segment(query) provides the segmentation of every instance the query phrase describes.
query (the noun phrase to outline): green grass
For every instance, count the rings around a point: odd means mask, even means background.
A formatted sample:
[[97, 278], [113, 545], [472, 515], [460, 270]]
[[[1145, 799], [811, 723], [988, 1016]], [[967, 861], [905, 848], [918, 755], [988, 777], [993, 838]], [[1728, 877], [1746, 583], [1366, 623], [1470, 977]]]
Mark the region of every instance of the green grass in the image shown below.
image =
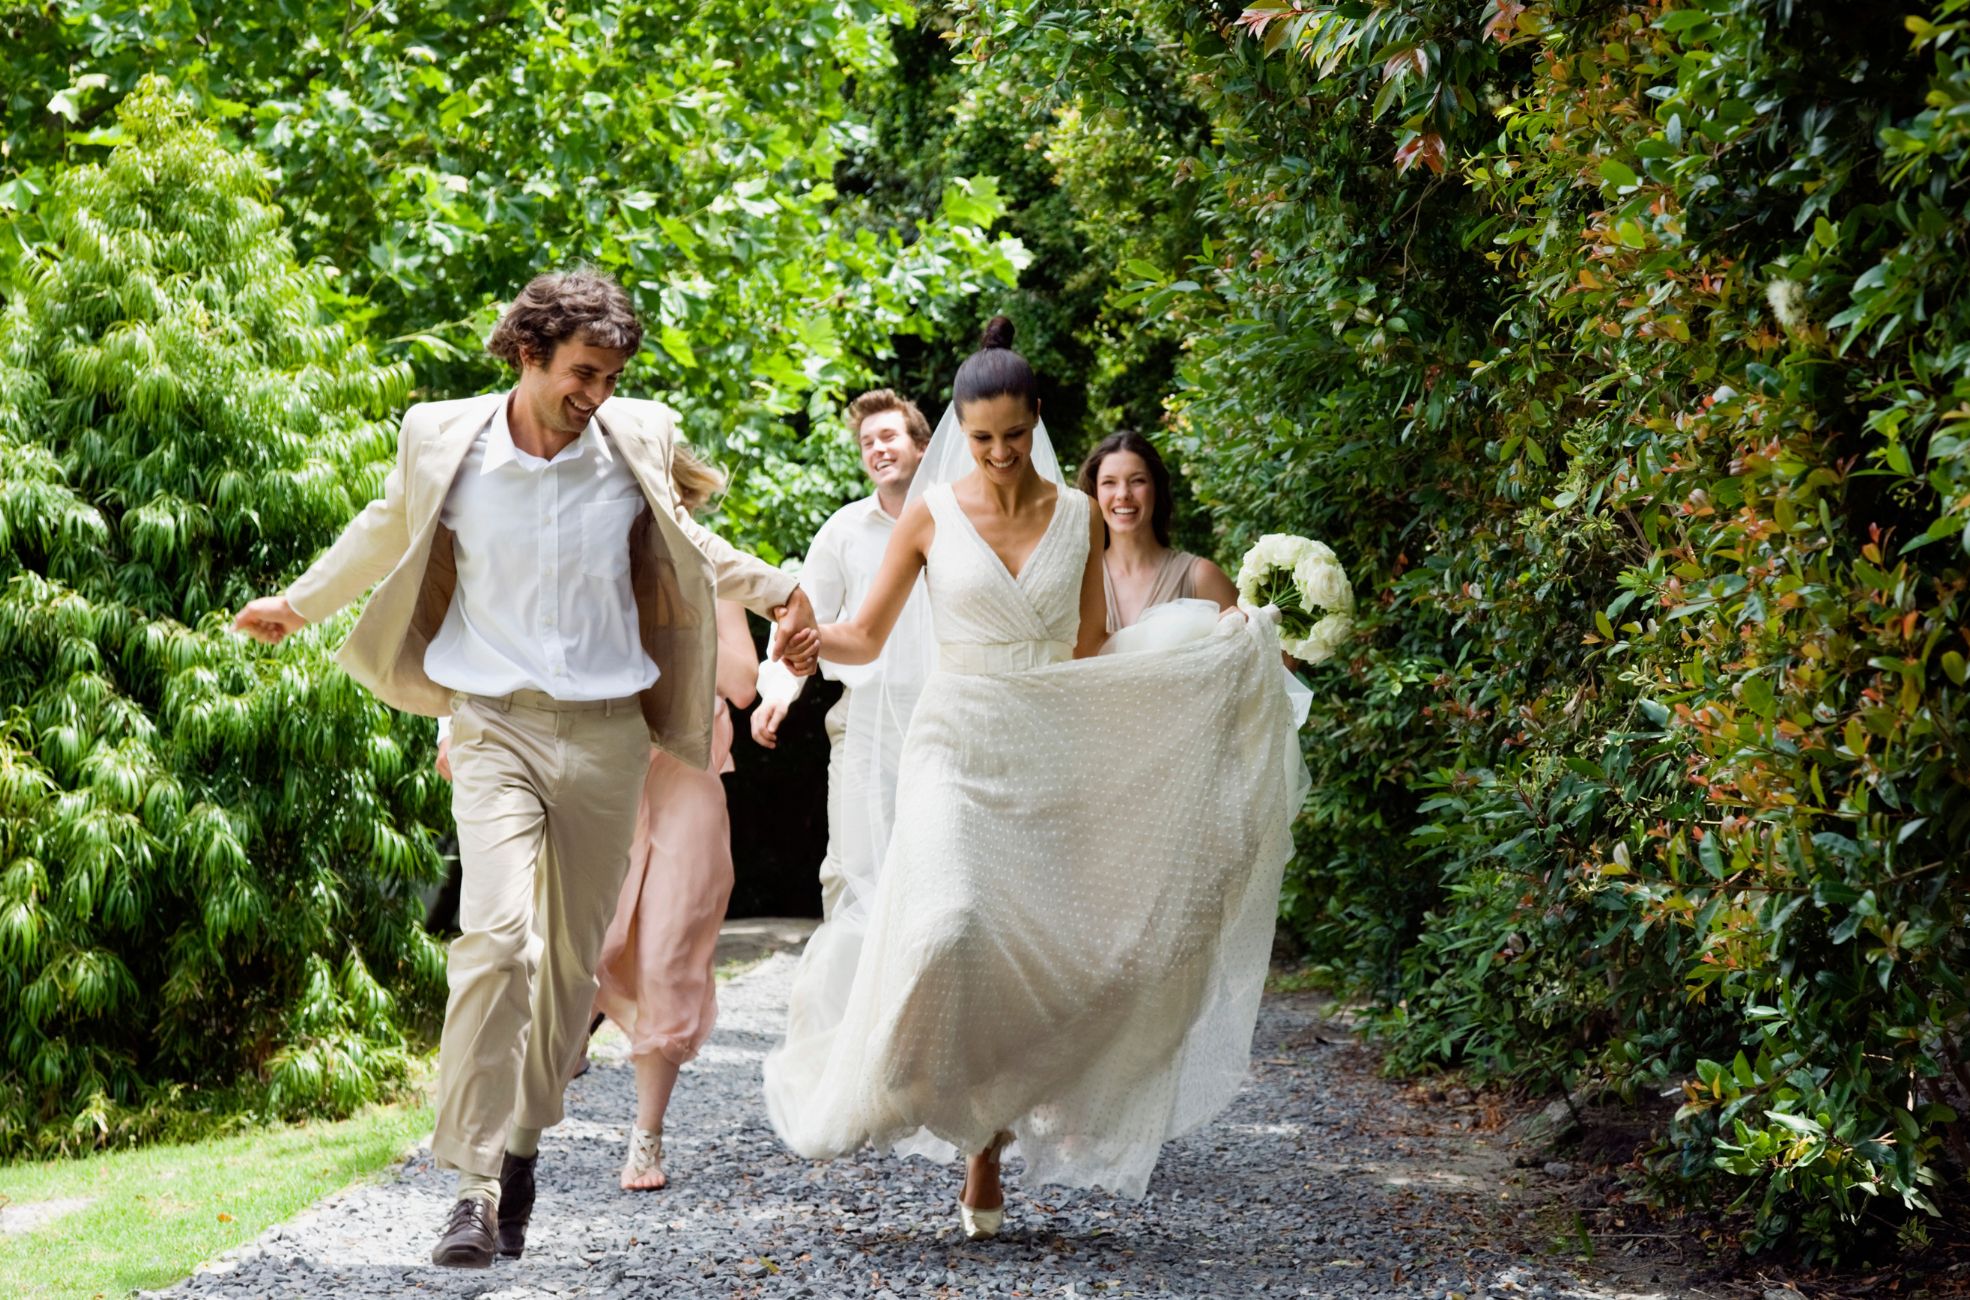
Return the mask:
[[759, 966], [773, 954], [769, 953], [760, 956], [728, 960], [716, 966], [714, 976], [716, 982], [723, 983], [736, 978]]
[[1338, 983], [1331, 968], [1325, 965], [1309, 964], [1290, 969], [1275, 968], [1268, 975], [1266, 991], [1273, 994], [1332, 993], [1337, 990]]
[[0, 1296], [55, 1300], [120, 1300], [135, 1289], [165, 1286], [187, 1276], [197, 1264], [245, 1242], [326, 1195], [387, 1167], [430, 1130], [433, 1114], [426, 1103], [372, 1107], [348, 1120], [270, 1129], [183, 1145], [148, 1147], [87, 1157], [0, 1167], [0, 1193], [11, 1208], [52, 1200], [87, 1199], [89, 1204], [26, 1233], [0, 1236]]

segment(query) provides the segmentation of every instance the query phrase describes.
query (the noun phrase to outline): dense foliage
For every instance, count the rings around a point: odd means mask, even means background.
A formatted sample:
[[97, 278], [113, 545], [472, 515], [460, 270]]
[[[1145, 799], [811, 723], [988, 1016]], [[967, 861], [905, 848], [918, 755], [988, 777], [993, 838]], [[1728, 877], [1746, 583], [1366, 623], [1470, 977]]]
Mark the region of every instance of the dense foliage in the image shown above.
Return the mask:
[[[1684, 1192], [1733, 1191], [1755, 1210], [1754, 1244], [1783, 1238], [1851, 1250], [1857, 1229], [1896, 1224], [1917, 1242], [1948, 1168], [1963, 1169], [1965, 889], [1970, 847], [1964, 627], [1970, 445], [1960, 433], [1970, 391], [1964, 108], [1970, 85], [1961, 0], [1898, 25], [1788, 0], [1312, 3], [1110, 5], [978, 0], [958, 6], [979, 72], [1016, 67], [1071, 186], [1118, 175], [1188, 193], [1201, 236], [1176, 256], [1136, 253], [1127, 305], [1184, 339], [1168, 432], [1229, 553], [1259, 530], [1305, 530], [1343, 551], [1361, 587], [1364, 633], [1350, 664], [1325, 671], [1309, 750], [1316, 787], [1284, 913], [1311, 950], [1376, 999], [1397, 1067], [1454, 1063], [1489, 1077], [1683, 1097], [1655, 1171]], [[1212, 125], [1201, 147], [1145, 109], [1144, 81], [1183, 84]], [[1126, 138], [1071, 129], [1095, 119], [1127, 124]]]
[[207, 1088], [280, 1114], [346, 1108], [401, 1079], [408, 1064], [397, 1003], [442, 990], [443, 953], [415, 923], [414, 888], [436, 870], [429, 830], [444, 806], [442, 783], [419, 761], [421, 721], [386, 710], [334, 669], [328, 655], [338, 623], [273, 657], [227, 632], [228, 610], [278, 583], [376, 490], [394, 455], [395, 414], [411, 387], [408, 366], [377, 360], [360, 336], [323, 315], [320, 272], [297, 267], [256, 163], [227, 150], [165, 90], [151, 86], [126, 99], [118, 118], [122, 142], [105, 165], [66, 170], [40, 210], [49, 242], [25, 259], [0, 326], [0, 582], [0, 1002], [10, 1009], [1, 1046], [0, 1151], [83, 1147], [140, 1137]]

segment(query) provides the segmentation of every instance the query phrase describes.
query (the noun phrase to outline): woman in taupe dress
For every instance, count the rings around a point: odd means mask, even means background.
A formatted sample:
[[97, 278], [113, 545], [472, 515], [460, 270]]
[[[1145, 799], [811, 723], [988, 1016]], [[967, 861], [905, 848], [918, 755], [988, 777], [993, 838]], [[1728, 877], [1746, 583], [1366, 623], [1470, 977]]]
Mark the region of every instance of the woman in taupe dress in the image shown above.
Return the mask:
[[1237, 588], [1213, 561], [1170, 547], [1172, 503], [1169, 473], [1155, 447], [1133, 431], [1110, 435], [1093, 449], [1080, 468], [1077, 486], [1097, 503], [1105, 525], [1106, 541], [1103, 565], [1109, 635], [1136, 622], [1148, 608], [1179, 599], [1207, 599], [1228, 610], [1237, 604]]

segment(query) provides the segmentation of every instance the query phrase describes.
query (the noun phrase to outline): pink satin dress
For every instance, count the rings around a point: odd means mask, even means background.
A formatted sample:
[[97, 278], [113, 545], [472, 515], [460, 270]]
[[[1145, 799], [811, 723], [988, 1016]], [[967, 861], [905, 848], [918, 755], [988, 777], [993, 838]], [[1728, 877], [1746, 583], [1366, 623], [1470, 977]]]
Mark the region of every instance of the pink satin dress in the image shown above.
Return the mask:
[[643, 791], [630, 863], [599, 961], [596, 1008], [626, 1030], [634, 1055], [659, 1052], [678, 1065], [691, 1060], [711, 1033], [716, 1017], [714, 950], [734, 882], [728, 809], [720, 774], [734, 770], [731, 754], [734, 731], [727, 702], [717, 700], [710, 767], [696, 771], [659, 748], [653, 752]]

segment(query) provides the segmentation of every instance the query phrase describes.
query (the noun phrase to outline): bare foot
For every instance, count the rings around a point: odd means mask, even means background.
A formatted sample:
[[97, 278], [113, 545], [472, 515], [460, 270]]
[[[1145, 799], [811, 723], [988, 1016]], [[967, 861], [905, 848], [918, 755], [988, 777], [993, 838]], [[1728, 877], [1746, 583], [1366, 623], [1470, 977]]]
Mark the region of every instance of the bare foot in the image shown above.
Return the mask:
[[620, 1187], [625, 1190], [657, 1190], [667, 1186], [667, 1177], [662, 1167], [663, 1155], [662, 1133], [636, 1128], [632, 1132], [629, 1150], [620, 1177]]

